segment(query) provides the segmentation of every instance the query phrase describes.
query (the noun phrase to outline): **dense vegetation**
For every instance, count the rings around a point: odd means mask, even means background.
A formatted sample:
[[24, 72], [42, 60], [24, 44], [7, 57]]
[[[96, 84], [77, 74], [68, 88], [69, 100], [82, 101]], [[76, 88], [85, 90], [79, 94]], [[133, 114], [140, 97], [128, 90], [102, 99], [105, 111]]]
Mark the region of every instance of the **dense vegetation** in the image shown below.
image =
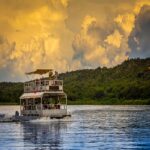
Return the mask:
[[[79, 70], [60, 74], [59, 78], [64, 80], [64, 87], [65, 91], [68, 95], [69, 103], [72, 104], [150, 104], [150, 58], [145, 59], [131, 59], [124, 62], [122, 64], [112, 68], [108, 68], [104, 67], [103, 68], [99, 67], [97, 69], [93, 69]], [[0, 103], [18, 103], [19, 101], [18, 97], [20, 96], [23, 91], [23, 83], [10, 83], [2, 82], [0, 85]]]
[[4, 104], [3, 103], [7, 104], [11, 103], [12, 104], [17, 104], [15, 103], [19, 104], [19, 98], [23, 91], [23, 83], [17, 83], [5, 82], [1, 82], [0, 85], [0, 104]]
[[[71, 102], [76, 104], [77, 100], [78, 100], [83, 103], [85, 103], [90, 100], [95, 100], [96, 104], [104, 104], [102, 103], [109, 104], [134, 104], [133, 99], [135, 103], [142, 104], [150, 104], [150, 58], [146, 58], [148, 59], [134, 59], [128, 60], [117, 66], [113, 68], [109, 68], [109, 69], [105, 67], [101, 68], [86, 70], [81, 70], [65, 73], [60, 75], [60, 78], [64, 79], [64, 87], [67, 94], [68, 92], [68, 99], [69, 99], [76, 102]], [[137, 101], [138, 99], [142, 100], [141, 102]], [[90, 102], [88, 103], [92, 103], [94, 102]], [[146, 99], [146, 101], [143, 100]], [[125, 101], [128, 100], [130, 101]]]

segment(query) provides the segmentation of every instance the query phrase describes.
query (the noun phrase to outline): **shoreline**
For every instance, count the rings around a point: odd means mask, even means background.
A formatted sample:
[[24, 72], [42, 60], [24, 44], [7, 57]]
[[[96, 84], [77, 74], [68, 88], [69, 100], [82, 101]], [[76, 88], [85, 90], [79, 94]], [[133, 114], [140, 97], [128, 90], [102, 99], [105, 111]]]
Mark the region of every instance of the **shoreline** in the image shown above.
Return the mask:
[[[87, 100], [89, 99], [85, 100], [86, 99], [82, 100], [73, 100], [75, 101], [68, 100], [68, 105], [150, 105], [150, 99], [146, 99], [140, 100], [142, 99], [132, 100], [126, 100], [122, 99], [124, 100], [118, 99], [108, 99], [92, 100]], [[6, 105], [21, 105], [18, 103], [8, 103], [10, 102], [5, 103], [1, 102], [0, 105], [0, 106], [4, 105], [8, 106]]]

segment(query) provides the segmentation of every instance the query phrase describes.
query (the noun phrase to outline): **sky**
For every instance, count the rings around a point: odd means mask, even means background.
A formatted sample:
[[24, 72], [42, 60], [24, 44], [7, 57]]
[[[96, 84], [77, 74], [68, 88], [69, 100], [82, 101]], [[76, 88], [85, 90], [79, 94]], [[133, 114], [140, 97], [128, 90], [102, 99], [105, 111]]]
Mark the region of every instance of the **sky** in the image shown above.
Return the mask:
[[63, 72], [87, 68], [106, 67], [112, 67], [117, 65], [130, 58], [136, 58], [138, 57], [143, 58], [150, 57], [150, 0], [73, 0], [0, 0], [0, 81], [23, 81], [25, 77], [24, 73], [32, 71], [41, 68], [49, 68], [57, 70], [59, 72]]

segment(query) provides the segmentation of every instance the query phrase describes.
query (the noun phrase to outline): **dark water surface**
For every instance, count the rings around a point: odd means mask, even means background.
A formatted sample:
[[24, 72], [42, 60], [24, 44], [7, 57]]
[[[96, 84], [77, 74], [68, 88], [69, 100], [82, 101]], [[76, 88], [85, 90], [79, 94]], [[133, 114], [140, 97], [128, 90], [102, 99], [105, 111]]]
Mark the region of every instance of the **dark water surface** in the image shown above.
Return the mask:
[[[78, 149], [89, 150], [94, 150], [101, 149], [106, 150], [108, 149], [113, 150], [128, 149], [146, 150], [150, 150], [150, 106], [69, 106], [69, 109], [72, 114], [72, 117], [68, 119], [58, 120], [53, 120], [51, 121], [46, 119], [38, 120], [33, 122], [23, 123], [0, 123], [0, 150], [38, 150], [74, 150]], [[20, 108], [17, 106], [0, 106], [0, 113], [4, 112], [10, 114]]]

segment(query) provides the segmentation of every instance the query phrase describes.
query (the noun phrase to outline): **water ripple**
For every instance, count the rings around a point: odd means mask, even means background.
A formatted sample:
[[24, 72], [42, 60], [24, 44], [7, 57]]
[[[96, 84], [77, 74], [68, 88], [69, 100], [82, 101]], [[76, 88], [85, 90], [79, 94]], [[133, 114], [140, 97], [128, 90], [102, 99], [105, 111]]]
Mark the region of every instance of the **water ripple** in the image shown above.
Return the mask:
[[[69, 109], [72, 113], [72, 117], [68, 119], [58, 120], [39, 120], [31, 122], [23, 123], [0, 123], [0, 150], [49, 150], [74, 150], [79, 149], [86, 150], [91, 149], [95, 150], [104, 149], [118, 149], [127, 149], [145, 149], [150, 150], [150, 106], [77, 106], [69, 106]], [[14, 111], [20, 108], [17, 106], [0, 106], [0, 112], [9, 113], [10, 109]]]

